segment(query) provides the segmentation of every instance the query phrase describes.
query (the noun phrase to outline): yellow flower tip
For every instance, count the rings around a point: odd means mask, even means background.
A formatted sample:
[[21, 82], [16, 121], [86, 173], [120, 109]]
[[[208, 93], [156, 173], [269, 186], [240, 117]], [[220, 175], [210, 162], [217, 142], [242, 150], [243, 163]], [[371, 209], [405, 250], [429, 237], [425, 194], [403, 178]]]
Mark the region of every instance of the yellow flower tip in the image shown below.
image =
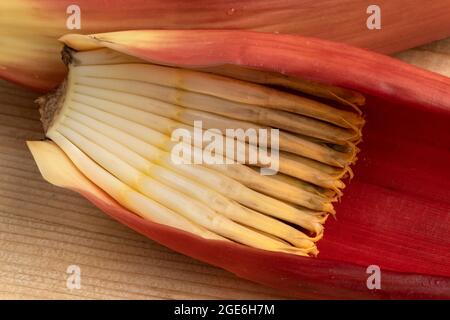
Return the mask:
[[71, 48], [72, 48], [78, 51], [86, 51], [91, 50], [98, 49], [103, 47], [95, 36], [95, 35], [68, 34], [67, 34], [58, 39], [58, 40]]

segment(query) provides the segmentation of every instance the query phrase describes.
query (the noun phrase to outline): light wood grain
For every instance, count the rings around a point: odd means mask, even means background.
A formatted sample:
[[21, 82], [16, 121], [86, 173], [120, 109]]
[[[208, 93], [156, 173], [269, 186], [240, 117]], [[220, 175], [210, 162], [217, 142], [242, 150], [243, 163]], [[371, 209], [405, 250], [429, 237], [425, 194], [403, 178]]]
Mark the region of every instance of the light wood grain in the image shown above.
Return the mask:
[[397, 54], [394, 56], [406, 62], [411, 63], [422, 68], [430, 70], [444, 75], [450, 78], [450, 38], [448, 38], [443, 40], [434, 42], [429, 44], [412, 49]]
[[[231, 299], [253, 299], [284, 298], [279, 292], [242, 280], [227, 272], [204, 264], [167, 249], [140, 235], [111, 219], [75, 193], [50, 185], [42, 179], [23, 141], [43, 138], [38, 112], [33, 101], [38, 95], [5, 82], [0, 82], [0, 298], [7, 299], [212, 299], [220, 298]], [[443, 41], [396, 55], [401, 59], [450, 76], [450, 38]], [[73, 264], [81, 267], [81, 290], [66, 288], [67, 267]]]

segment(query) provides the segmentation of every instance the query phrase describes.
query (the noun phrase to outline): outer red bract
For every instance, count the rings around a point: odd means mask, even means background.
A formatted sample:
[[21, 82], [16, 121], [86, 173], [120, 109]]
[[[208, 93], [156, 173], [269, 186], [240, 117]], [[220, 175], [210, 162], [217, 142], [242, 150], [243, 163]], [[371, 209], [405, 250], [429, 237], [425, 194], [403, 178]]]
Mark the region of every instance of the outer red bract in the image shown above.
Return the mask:
[[[56, 39], [67, 33], [95, 33], [125, 30], [150, 29], [221, 29], [248, 30], [319, 37], [385, 53], [394, 53], [450, 36], [450, 20], [448, 16], [450, 5], [449, 0], [438, 0], [423, 2], [415, 0], [377, 0], [375, 4], [365, 0], [340, 0], [328, 1], [306, 0], [163, 0], [16, 0], [12, 1], [0, 1], [0, 32], [2, 30], [0, 62], [0, 77], [37, 90], [45, 92], [55, 87], [64, 78], [66, 71], [59, 55], [60, 45]], [[381, 30], [367, 28], [367, 22], [374, 13], [369, 5], [376, 4], [381, 10]], [[70, 29], [74, 21], [74, 4], [80, 8], [80, 29]]]

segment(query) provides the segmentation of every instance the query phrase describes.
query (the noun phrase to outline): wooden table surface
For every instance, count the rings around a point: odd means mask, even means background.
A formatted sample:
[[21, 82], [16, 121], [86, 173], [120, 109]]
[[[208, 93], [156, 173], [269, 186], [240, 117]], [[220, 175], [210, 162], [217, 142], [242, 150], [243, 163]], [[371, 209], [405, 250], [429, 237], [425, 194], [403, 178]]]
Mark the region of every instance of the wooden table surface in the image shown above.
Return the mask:
[[[0, 80], [0, 299], [216, 299], [252, 299], [285, 298], [279, 292], [238, 278], [229, 273], [174, 252], [138, 234], [108, 217], [77, 194], [51, 185], [42, 179], [25, 144], [26, 140], [43, 139], [43, 134], [36, 105], [32, 102], [38, 95]], [[426, 68], [450, 76], [450, 38], [445, 40], [401, 53], [397, 57]], [[81, 289], [71, 289], [67, 288], [67, 267], [75, 264], [81, 269]]]

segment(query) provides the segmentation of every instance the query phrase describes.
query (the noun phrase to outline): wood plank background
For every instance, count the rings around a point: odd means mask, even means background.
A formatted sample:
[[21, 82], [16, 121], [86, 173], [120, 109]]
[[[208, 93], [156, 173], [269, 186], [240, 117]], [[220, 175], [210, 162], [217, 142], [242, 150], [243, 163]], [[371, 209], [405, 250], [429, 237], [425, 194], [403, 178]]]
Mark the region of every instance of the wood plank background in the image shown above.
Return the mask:
[[[37, 109], [33, 101], [38, 95], [0, 80], [0, 299], [224, 299], [252, 299], [285, 298], [281, 293], [238, 278], [229, 273], [179, 254], [155, 243], [111, 219], [75, 193], [50, 185], [42, 179], [25, 144], [26, 140], [43, 139], [43, 134]], [[406, 61], [450, 76], [450, 38], [396, 55]], [[78, 265], [81, 269], [81, 289], [68, 289], [66, 285], [68, 265]]]

